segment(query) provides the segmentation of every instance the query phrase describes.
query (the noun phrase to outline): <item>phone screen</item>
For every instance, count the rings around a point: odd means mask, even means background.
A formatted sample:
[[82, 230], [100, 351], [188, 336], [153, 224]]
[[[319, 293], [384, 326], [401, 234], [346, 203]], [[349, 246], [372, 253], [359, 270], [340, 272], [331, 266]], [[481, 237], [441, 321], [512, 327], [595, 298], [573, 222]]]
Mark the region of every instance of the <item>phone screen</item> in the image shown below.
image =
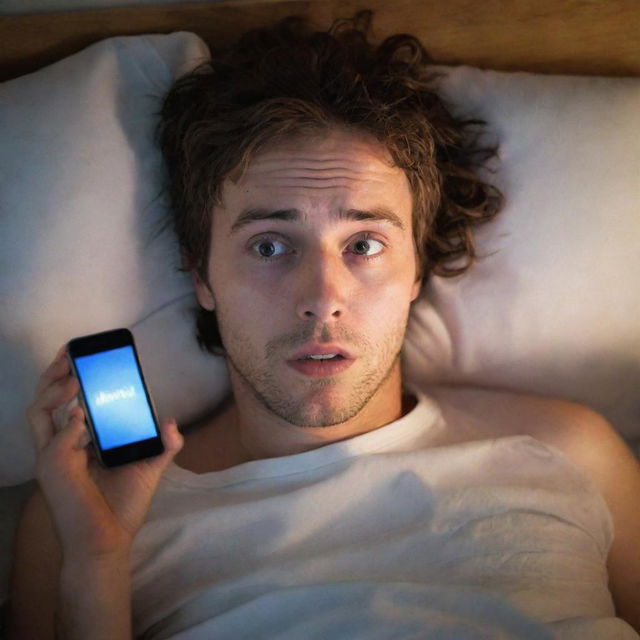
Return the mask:
[[154, 420], [139, 371], [132, 346], [124, 346], [106, 351], [74, 358], [77, 374], [84, 390], [86, 405], [91, 417], [100, 448], [105, 450], [156, 437], [157, 432]]

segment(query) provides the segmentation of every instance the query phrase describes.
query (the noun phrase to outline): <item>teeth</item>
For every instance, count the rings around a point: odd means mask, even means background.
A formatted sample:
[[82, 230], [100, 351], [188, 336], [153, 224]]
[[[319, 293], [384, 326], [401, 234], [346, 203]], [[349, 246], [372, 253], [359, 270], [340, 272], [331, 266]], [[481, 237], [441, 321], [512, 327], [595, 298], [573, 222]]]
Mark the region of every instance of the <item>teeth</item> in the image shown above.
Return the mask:
[[329, 359], [337, 356], [337, 354], [327, 354], [325, 355], [314, 355], [306, 356], [305, 359], [311, 358], [312, 359], [318, 360], [325, 359]]

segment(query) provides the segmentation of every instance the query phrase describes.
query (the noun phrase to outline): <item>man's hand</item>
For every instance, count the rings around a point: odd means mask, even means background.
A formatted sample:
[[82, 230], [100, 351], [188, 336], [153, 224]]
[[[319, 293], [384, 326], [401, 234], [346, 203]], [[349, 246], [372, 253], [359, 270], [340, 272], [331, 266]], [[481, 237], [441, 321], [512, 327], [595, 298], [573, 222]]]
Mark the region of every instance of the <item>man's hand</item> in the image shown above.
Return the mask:
[[164, 470], [183, 445], [183, 439], [174, 421], [165, 420], [160, 428], [165, 450], [163, 455], [112, 469], [105, 469], [86, 447], [90, 440], [82, 409], [78, 406], [72, 410], [67, 424], [57, 432], [52, 417], [52, 412], [72, 398], [79, 390], [78, 382], [70, 373], [64, 345], [52, 363], [40, 378], [35, 398], [27, 411], [36, 446], [36, 476], [51, 510], [65, 560], [77, 557], [87, 558], [124, 552], [130, 547], [137, 532], [143, 523], [152, 498]]

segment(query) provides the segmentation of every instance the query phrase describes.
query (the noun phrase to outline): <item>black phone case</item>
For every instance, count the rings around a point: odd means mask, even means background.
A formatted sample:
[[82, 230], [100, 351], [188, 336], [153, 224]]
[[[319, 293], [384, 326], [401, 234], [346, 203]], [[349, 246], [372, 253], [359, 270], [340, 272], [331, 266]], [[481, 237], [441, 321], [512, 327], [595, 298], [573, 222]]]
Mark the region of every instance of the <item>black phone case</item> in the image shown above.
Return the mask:
[[[164, 447], [159, 430], [159, 422], [154, 402], [147, 385], [132, 334], [126, 327], [78, 337], [70, 340], [67, 346], [67, 356], [70, 362], [71, 371], [80, 384], [79, 401], [83, 409], [95, 452], [100, 463], [107, 468], [111, 468], [159, 455], [164, 452]], [[150, 411], [153, 417], [157, 433], [155, 437], [104, 450], [100, 445], [100, 439], [93, 423], [93, 418], [86, 402], [85, 391], [74, 363], [74, 358], [93, 354], [118, 348], [124, 346], [131, 346], [135, 357], [137, 367]]]

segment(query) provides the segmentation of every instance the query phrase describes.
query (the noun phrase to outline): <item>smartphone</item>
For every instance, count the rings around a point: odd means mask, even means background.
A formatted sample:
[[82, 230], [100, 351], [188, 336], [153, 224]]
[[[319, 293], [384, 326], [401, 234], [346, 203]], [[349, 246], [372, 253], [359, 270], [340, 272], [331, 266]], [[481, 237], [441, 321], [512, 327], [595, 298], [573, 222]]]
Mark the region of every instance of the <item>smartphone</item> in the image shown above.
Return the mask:
[[127, 328], [119, 328], [110, 331], [77, 337], [67, 343], [67, 355], [73, 372], [80, 385], [80, 401], [99, 461], [105, 467], [115, 467], [162, 454], [164, 450], [156, 411], [149, 391], [146, 384], [132, 334]]

